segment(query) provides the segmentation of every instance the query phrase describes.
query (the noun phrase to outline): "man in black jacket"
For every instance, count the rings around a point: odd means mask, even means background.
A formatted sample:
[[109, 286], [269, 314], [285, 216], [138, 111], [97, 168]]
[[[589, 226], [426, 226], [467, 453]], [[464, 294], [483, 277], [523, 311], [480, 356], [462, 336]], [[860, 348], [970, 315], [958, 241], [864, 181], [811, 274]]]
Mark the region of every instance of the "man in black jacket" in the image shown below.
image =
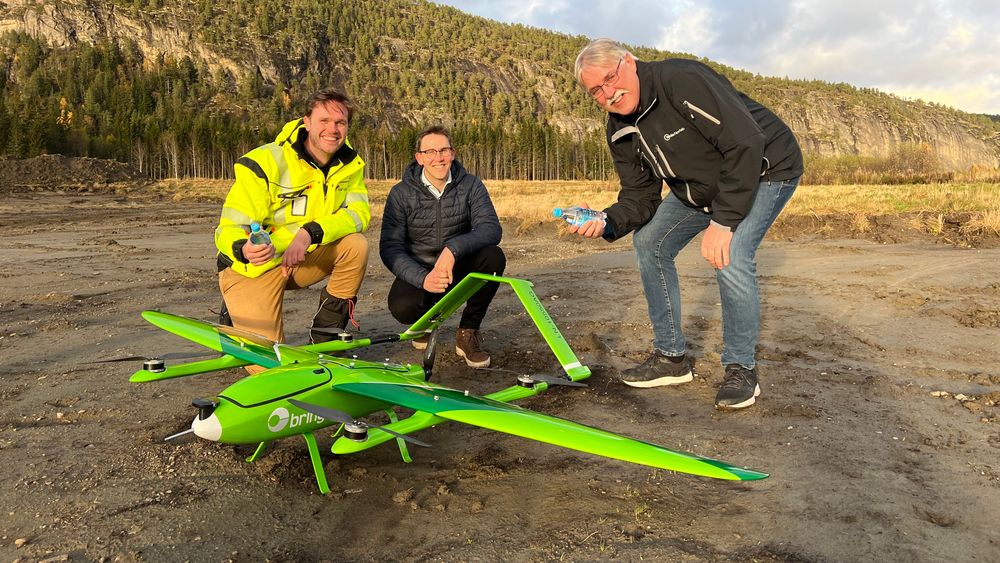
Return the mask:
[[[576, 77], [585, 90], [608, 113], [607, 139], [621, 183], [618, 201], [606, 210], [607, 222], [596, 220], [571, 230], [585, 236], [616, 240], [635, 230], [633, 240], [654, 334], [654, 352], [640, 365], [622, 372], [623, 383], [640, 388], [691, 382], [692, 372], [682, 329], [679, 284], [674, 258], [697, 234], [702, 233], [701, 254], [716, 270], [722, 305], [725, 377], [715, 401], [718, 409], [737, 409], [751, 406], [760, 392], [754, 354], [761, 324], [755, 253], [765, 234], [795, 190], [803, 170], [801, 151], [791, 130], [771, 111], [735, 89], [728, 80], [698, 61], [677, 59], [645, 63], [611, 40], [598, 39], [583, 49], [576, 60]], [[670, 192], [660, 197], [664, 183]]]
[[[484, 185], [479, 178], [467, 172], [456, 158], [449, 133], [443, 126], [431, 126], [417, 136], [415, 159], [404, 172], [402, 181], [390, 190], [383, 214], [379, 257], [396, 278], [387, 297], [392, 316], [404, 324], [413, 324], [454, 285], [472, 271], [502, 276], [506, 263], [505, 255], [499, 247], [502, 231], [494, 206]], [[491, 358], [481, 347], [480, 327], [488, 308], [498, 289], [498, 284], [490, 281], [469, 299], [462, 314], [456, 336], [456, 351], [471, 368], [489, 367]], [[412, 341], [417, 349], [426, 348], [427, 335]]]

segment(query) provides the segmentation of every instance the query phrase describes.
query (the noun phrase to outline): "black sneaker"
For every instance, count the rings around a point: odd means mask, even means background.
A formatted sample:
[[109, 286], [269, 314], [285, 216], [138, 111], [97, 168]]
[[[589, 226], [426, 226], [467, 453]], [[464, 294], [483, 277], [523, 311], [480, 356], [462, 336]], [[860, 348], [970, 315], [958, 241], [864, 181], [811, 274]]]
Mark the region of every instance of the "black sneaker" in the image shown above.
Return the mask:
[[646, 388], [669, 385], [674, 385], [692, 381], [693, 374], [686, 356], [675, 358], [667, 356], [655, 349], [653, 354], [640, 365], [622, 371], [620, 379], [624, 383], [633, 387]]
[[758, 377], [755, 368], [748, 369], [739, 364], [728, 364], [726, 368], [725, 377], [716, 398], [716, 409], [733, 410], [749, 407], [755, 403], [755, 399], [760, 393], [760, 388], [758, 384]]

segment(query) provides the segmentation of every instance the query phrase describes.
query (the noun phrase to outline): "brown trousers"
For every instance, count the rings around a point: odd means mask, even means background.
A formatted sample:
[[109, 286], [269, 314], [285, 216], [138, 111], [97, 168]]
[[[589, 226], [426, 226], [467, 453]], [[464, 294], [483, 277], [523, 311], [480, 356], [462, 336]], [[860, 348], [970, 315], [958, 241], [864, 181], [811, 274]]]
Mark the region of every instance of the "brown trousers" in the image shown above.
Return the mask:
[[368, 259], [368, 243], [363, 234], [353, 233], [331, 243], [320, 246], [306, 255], [305, 260], [295, 268], [288, 278], [284, 277], [279, 266], [256, 278], [248, 278], [228, 267], [219, 273], [219, 285], [234, 327], [250, 331], [278, 342], [284, 342], [283, 319], [283, 297], [285, 291], [304, 288], [316, 283], [328, 276], [327, 292], [341, 300], [356, 297], [366, 271]]

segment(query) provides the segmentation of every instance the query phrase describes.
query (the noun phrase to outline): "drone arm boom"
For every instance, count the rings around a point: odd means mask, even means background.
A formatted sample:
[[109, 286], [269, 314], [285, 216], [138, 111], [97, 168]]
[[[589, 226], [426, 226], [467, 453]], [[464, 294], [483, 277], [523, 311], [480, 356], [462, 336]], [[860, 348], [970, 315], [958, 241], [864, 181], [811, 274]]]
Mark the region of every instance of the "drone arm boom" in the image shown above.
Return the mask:
[[167, 367], [164, 371], [156, 372], [145, 370], [136, 371], [130, 378], [129, 382], [140, 383], [158, 381], [182, 377], [248, 365], [251, 362], [227, 355], [217, 358], [196, 362], [188, 363]]

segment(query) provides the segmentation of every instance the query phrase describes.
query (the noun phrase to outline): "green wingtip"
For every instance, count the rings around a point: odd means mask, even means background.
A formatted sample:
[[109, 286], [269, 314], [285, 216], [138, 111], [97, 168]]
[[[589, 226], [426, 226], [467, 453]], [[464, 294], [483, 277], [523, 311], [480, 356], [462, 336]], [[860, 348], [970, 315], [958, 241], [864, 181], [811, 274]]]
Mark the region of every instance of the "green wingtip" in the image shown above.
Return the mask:
[[768, 478], [769, 474], [756, 471], [749, 469], [733, 466], [721, 461], [706, 458], [701, 461], [707, 464], [712, 465], [733, 475], [735, 480], [745, 481], [758, 480]]

